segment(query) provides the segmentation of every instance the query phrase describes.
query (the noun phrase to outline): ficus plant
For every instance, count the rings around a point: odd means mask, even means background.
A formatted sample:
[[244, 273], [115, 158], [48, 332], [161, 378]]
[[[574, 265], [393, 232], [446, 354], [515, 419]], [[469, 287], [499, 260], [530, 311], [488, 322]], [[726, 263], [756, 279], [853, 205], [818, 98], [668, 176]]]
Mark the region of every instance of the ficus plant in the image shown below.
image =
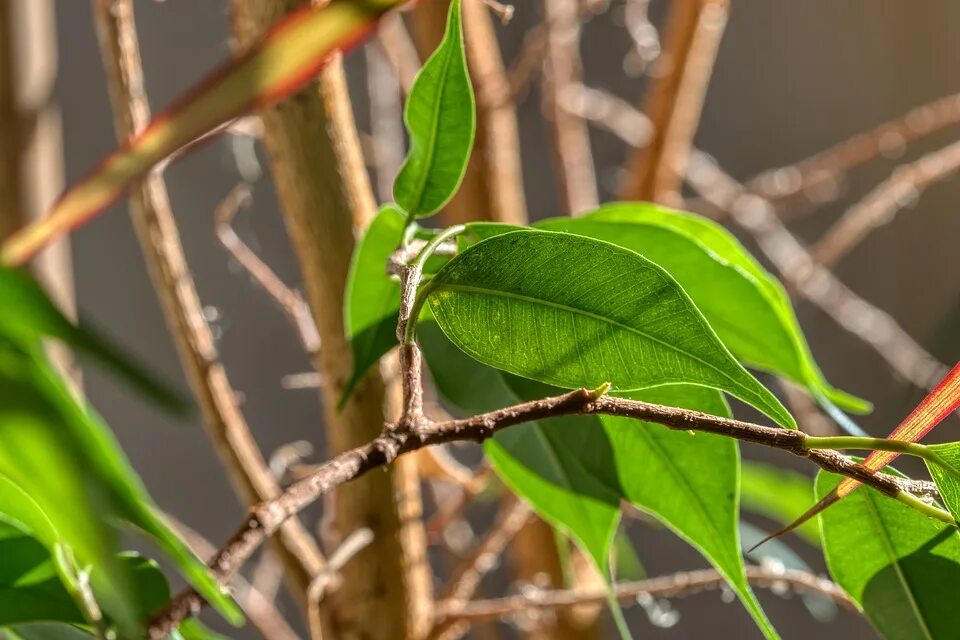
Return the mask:
[[[62, 197], [47, 217], [8, 239], [0, 251], [0, 627], [8, 637], [215, 638], [215, 634], [191, 618], [207, 602], [230, 623], [241, 625], [243, 616], [226, 588], [231, 575], [284, 521], [338, 487], [416, 450], [461, 440], [479, 441], [499, 482], [575, 545], [605, 582], [610, 610], [622, 637], [631, 636], [619, 609], [615, 567], [626, 555], [617, 532], [626, 507], [650, 515], [702, 554], [741, 602], [765, 638], [779, 637], [750, 586], [744, 550], [767, 537], [740, 522], [741, 508], [757, 512], [798, 532], [802, 543], [822, 549], [832, 580], [884, 637], [894, 639], [955, 637], [954, 588], [960, 584], [960, 443], [926, 445], [916, 442], [960, 405], [960, 366], [955, 367], [887, 440], [859, 435], [809, 436], [798, 429], [796, 418], [751, 371], [790, 381], [831, 414], [870, 412], [870, 403], [830, 385], [814, 358], [784, 286], [721, 225], [705, 217], [646, 202], [613, 202], [578, 217], [551, 217], [529, 226], [476, 222], [435, 229], [428, 221], [454, 197], [468, 167], [477, 124], [475, 97], [464, 43], [460, 0], [451, 1], [444, 36], [411, 85], [404, 114], [410, 149], [393, 183], [393, 202], [384, 202], [357, 242], [347, 280], [342, 320], [353, 354], [353, 375], [342, 390], [341, 407], [381, 360], [399, 351], [402, 415], [375, 440], [321, 464], [274, 499], [258, 506], [207, 567], [196, 558], [155, 508], [103, 421], [73, 393], [50, 362], [43, 346], [55, 340], [99, 362], [169, 410], [182, 410], [184, 402], [103, 336], [67, 320], [20, 267], [48, 242], [97, 214], [166, 158], [248, 110], [275, 103], [303, 86], [321, 69], [330, 52], [358, 39], [397, 1], [336, 0], [301, 9], [274, 26], [260, 42], [156, 120]], [[739, 440], [781, 449], [821, 467], [815, 480], [740, 460]], [[122, 550], [120, 530], [128, 525], [147, 535], [192, 587], [173, 599], [166, 577], [154, 560]], [[910, 479], [888, 465], [901, 453], [924, 459], [933, 482]], [[433, 387], [454, 417], [440, 418], [423, 405], [424, 386]], [[765, 425], [733, 419], [730, 397], [760, 412]], [[457, 619], [455, 610], [437, 615], [437, 626]], [[841, 453], [847, 449], [870, 452], [864, 460]]]

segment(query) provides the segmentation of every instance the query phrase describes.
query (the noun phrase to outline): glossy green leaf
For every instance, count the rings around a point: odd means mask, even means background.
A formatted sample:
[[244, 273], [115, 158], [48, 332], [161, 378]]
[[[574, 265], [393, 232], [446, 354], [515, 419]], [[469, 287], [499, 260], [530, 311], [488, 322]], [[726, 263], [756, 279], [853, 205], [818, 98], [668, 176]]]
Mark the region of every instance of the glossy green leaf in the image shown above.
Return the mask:
[[[956, 590], [960, 582], [960, 535], [954, 528], [926, 517], [908, 506], [882, 495], [868, 487], [861, 487], [820, 515], [823, 548], [831, 576], [862, 608], [877, 630], [888, 640], [948, 639], [956, 637], [960, 622], [960, 610], [956, 605]], [[821, 471], [816, 480], [817, 495], [822, 499], [837, 487], [839, 478]]]
[[[814, 496], [813, 479], [791, 470], [753, 461], [744, 461], [741, 470], [741, 505], [745, 509], [767, 517], [781, 524], [788, 524], [804, 513], [811, 506]], [[815, 521], [809, 521], [797, 529], [797, 533], [810, 543], [819, 546], [820, 540], [819, 530]]]
[[848, 411], [863, 412], [871, 410], [868, 403], [836, 389], [827, 382], [815, 362], [785, 291], [776, 279], [766, 272], [736, 239], [721, 226], [700, 216], [671, 210], [647, 203], [617, 203], [604, 206], [592, 214], [578, 218], [556, 218], [536, 223], [538, 228], [584, 235], [613, 243], [636, 252], [661, 266], [672, 275], [691, 297], [731, 352], [750, 366], [781, 375], [822, 395]]
[[147, 371], [145, 367], [88, 326], [77, 326], [64, 316], [31, 277], [22, 271], [0, 267], [0, 306], [5, 310], [0, 316], [0, 333], [21, 344], [34, 344], [45, 338], [51, 338], [61, 341], [83, 355], [90, 356], [120, 376], [133, 387], [157, 403], [171, 410], [183, 411], [186, 405], [182, 397]]
[[[571, 534], [607, 576], [607, 564], [622, 499], [653, 514], [698, 549], [727, 577], [768, 637], [776, 637], [745, 581], [738, 535], [738, 450], [734, 441], [716, 436], [672, 431], [658, 425], [607, 416], [569, 416], [515, 426], [499, 433], [484, 446], [489, 460], [504, 482], [555, 526]], [[428, 365], [442, 395], [467, 413], [476, 413], [556, 393], [557, 389], [484, 366], [458, 351], [433, 323], [421, 326], [421, 340]], [[702, 387], [677, 384], [631, 393], [630, 397], [727, 416], [729, 410], [719, 392]]]
[[433, 214], [446, 204], [455, 193], [465, 173], [473, 143], [476, 121], [473, 90], [468, 71], [460, 14], [460, 0], [451, 0], [445, 35], [437, 49], [424, 65], [414, 82], [407, 101], [404, 118], [410, 138], [410, 150], [394, 182], [394, 200], [412, 217], [423, 217]]
[[676, 281], [662, 268], [635, 253], [605, 242], [568, 234], [530, 230], [497, 235], [471, 247], [446, 264], [421, 291], [443, 331], [462, 350], [485, 364], [525, 377], [565, 388], [596, 387], [608, 381], [614, 390], [633, 390], [668, 384], [687, 383], [717, 388], [748, 402], [784, 426], [795, 428], [795, 421], [774, 396], [742, 368], [717, 337], [706, 320]]
[[926, 465], [931, 476], [938, 488], [942, 499], [951, 514], [960, 521], [960, 441], [926, 446], [939, 456], [941, 464], [937, 464], [925, 461]]
[[358, 382], [375, 363], [397, 343], [396, 328], [400, 297], [400, 285], [398, 280], [390, 276], [386, 271], [389, 260], [400, 244], [404, 230], [405, 215], [394, 205], [385, 205], [376, 215], [354, 252], [346, 287], [344, 323], [347, 337], [350, 342], [354, 359], [353, 372], [343, 391], [341, 406], [350, 395]]
[[94, 415], [78, 405], [44, 358], [39, 345], [30, 351], [0, 336], [0, 443], [0, 474], [29, 494], [47, 517], [60, 542], [69, 548], [79, 567], [91, 567], [91, 583], [103, 609], [126, 630], [137, 624], [128, 576], [116, 560], [118, 523], [128, 522], [151, 536], [206, 598], [235, 623], [242, 619], [236, 606], [220, 588], [207, 568], [157, 516], [151, 501], [108, 430]]

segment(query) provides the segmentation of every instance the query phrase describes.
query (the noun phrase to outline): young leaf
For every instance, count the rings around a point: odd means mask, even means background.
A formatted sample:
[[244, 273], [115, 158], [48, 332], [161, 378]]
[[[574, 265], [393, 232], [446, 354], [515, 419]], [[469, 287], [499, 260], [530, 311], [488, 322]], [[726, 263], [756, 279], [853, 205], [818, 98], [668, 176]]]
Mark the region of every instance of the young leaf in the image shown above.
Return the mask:
[[704, 218], [645, 203], [616, 203], [607, 205], [584, 217], [549, 219], [536, 224], [537, 228], [579, 234], [607, 241], [631, 250], [658, 264], [671, 274], [693, 300], [730, 351], [749, 366], [775, 373], [822, 394], [841, 407], [856, 412], [870, 411], [870, 404], [833, 388], [824, 378], [813, 358], [788, 298], [779, 282], [763, 269], [732, 235], [720, 226]]
[[926, 459], [925, 462], [929, 472], [936, 484], [942, 499], [950, 513], [960, 522], [960, 441], [941, 444], [929, 445], [927, 447], [939, 456], [940, 464], [932, 463]]
[[[606, 575], [612, 537], [619, 519], [619, 505], [623, 499], [655, 515], [704, 554], [726, 576], [768, 637], [776, 637], [745, 582], [737, 531], [737, 487], [739, 456], [733, 440], [702, 434], [679, 433], [656, 425], [607, 416], [570, 416], [521, 425], [500, 432], [484, 446], [487, 456], [500, 478], [553, 525], [571, 534]], [[556, 389], [486, 367], [460, 353], [433, 323], [425, 323], [420, 331], [424, 353], [438, 387], [443, 396], [466, 412], [475, 413], [556, 393]], [[677, 385], [630, 393], [629, 397], [728, 416], [729, 410], [719, 392], [702, 387]]]
[[87, 221], [122, 196], [126, 189], [163, 159], [249, 110], [270, 105], [295, 92], [312, 79], [334, 50], [348, 48], [357, 42], [371, 29], [382, 14], [400, 4], [402, 0], [333, 0], [320, 5], [308, 4], [281, 20], [244, 54], [215, 71], [166, 110], [155, 117], [147, 128], [105, 159], [85, 178], [66, 191], [44, 218], [13, 235], [0, 249], [0, 264], [8, 266], [22, 264], [54, 238], [68, 232]]
[[[907, 506], [884, 496], [869, 487], [862, 487], [837, 505], [821, 514], [822, 541], [828, 567], [833, 578], [862, 608], [877, 630], [888, 640], [911, 640], [955, 637], [960, 623], [960, 609], [956, 607], [955, 588], [960, 582], [960, 534], [953, 528], [926, 517]], [[816, 483], [817, 495], [823, 498], [836, 492], [839, 477], [820, 471]]]
[[115, 559], [117, 545], [115, 525], [124, 522], [134, 525], [153, 537], [194, 585], [231, 621], [239, 622], [242, 618], [237, 608], [216, 582], [207, 569], [157, 516], [145, 491], [114, 440], [95, 416], [79, 406], [45, 360], [39, 347], [29, 350], [11, 342], [0, 334], [0, 423], [0, 472], [29, 495], [47, 516], [61, 543], [68, 546], [80, 567], [92, 567], [91, 583], [105, 611], [128, 631], [137, 624], [127, 577]]
[[[766, 516], [777, 522], [784, 524], [791, 522], [807, 509], [814, 493], [813, 486], [813, 479], [790, 470], [766, 464], [744, 460], [741, 471], [741, 504], [744, 509]], [[820, 540], [819, 530], [815, 521], [809, 521], [797, 529], [798, 534], [812, 544], [819, 546]]]
[[445, 265], [421, 292], [445, 334], [462, 350], [485, 364], [555, 386], [593, 388], [610, 381], [614, 390], [633, 390], [668, 384], [697, 384], [723, 390], [755, 406], [785, 427], [795, 428], [795, 422], [775, 397], [739, 365], [680, 286], [662, 268], [635, 253], [595, 239], [531, 229], [496, 236], [472, 246]]
[[474, 140], [476, 118], [473, 91], [467, 67], [460, 13], [460, 0], [451, 0], [445, 35], [437, 49], [424, 65], [411, 88], [404, 115], [410, 138], [410, 150], [394, 182], [394, 199], [411, 217], [423, 217], [433, 214], [446, 204], [455, 193], [464, 175]]
[[346, 287], [344, 323], [347, 337], [350, 341], [354, 360], [353, 372], [343, 391], [341, 405], [348, 398], [359, 381], [373, 365], [397, 343], [396, 328], [400, 297], [400, 283], [386, 272], [388, 260], [400, 245], [405, 225], [405, 215], [393, 205], [386, 205], [380, 209], [354, 252]]
[[43, 290], [29, 275], [22, 271], [0, 267], [0, 304], [6, 310], [0, 317], [0, 333], [21, 344], [36, 345], [44, 338], [53, 338], [61, 341], [81, 353], [89, 356], [111, 369], [136, 389], [158, 404], [174, 411], [181, 412], [186, 408], [186, 403], [179, 394], [147, 372], [145, 368], [105, 338], [86, 326], [75, 325], [51, 302]]

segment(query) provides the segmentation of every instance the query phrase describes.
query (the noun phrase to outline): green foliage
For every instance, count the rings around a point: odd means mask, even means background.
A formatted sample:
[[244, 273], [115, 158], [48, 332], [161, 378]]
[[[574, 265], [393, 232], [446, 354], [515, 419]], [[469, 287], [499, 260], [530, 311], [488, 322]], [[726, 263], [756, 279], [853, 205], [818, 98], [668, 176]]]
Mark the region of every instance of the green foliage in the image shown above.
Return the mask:
[[350, 341], [354, 359], [352, 375], [344, 389], [341, 404], [348, 398], [357, 383], [375, 363], [397, 343], [396, 328], [400, 294], [399, 282], [387, 274], [386, 270], [389, 259], [400, 244], [404, 231], [405, 216], [396, 206], [386, 205], [379, 210], [353, 255], [345, 295], [344, 323], [347, 337]]
[[438, 48], [424, 65], [413, 84], [405, 109], [405, 121], [410, 137], [410, 151], [394, 183], [394, 199], [411, 217], [418, 218], [433, 214], [452, 198], [464, 175], [473, 144], [476, 122], [473, 91], [467, 67], [460, 13], [460, 0], [453, 0], [450, 5], [445, 35]]
[[[744, 461], [741, 470], [741, 503], [744, 509], [766, 516], [783, 525], [793, 522], [811, 506], [813, 497], [813, 479], [796, 472], [766, 464], [749, 461]], [[810, 543], [819, 546], [820, 538], [816, 520], [809, 520], [796, 529], [797, 533]]]
[[[605, 416], [569, 416], [520, 425], [501, 432], [486, 444], [486, 453], [498, 474], [513, 491], [527, 500], [545, 519], [574, 537], [606, 575], [612, 539], [620, 516], [620, 503], [624, 500], [656, 516], [699, 550], [728, 579], [768, 637], [776, 637], [745, 581], [737, 528], [739, 457], [735, 441], [706, 434], [694, 435], [628, 419]], [[425, 356], [438, 388], [445, 398], [467, 413], [477, 413], [554, 393], [558, 390], [481, 365], [460, 353], [433, 323], [420, 327]], [[691, 385], [673, 385], [628, 394], [633, 398], [725, 415], [729, 410], [719, 392]]]
[[442, 329], [459, 348], [485, 364], [549, 384], [569, 388], [595, 388], [608, 381], [615, 390], [633, 390], [674, 383], [696, 384], [723, 390], [758, 408], [782, 425], [795, 428], [793, 419], [776, 398], [741, 367], [726, 349], [682, 288], [660, 267], [637, 254], [605, 242], [579, 236], [543, 231], [519, 231], [492, 237], [467, 249], [445, 265], [421, 291]]
[[656, 263], [670, 273], [693, 300], [730, 351], [747, 365], [778, 374], [822, 394], [843, 408], [858, 412], [870, 411], [870, 404], [835, 389], [827, 383], [812, 357], [787, 296], [779, 282], [763, 269], [729, 232], [707, 219], [645, 203], [616, 203], [602, 207], [596, 212], [580, 218], [556, 218], [537, 223], [537, 228], [574, 233], [607, 241], [631, 250]]
[[954, 517], [960, 520], [960, 441], [935, 445], [927, 445], [928, 449], [937, 456], [940, 464], [925, 460], [928, 470], [936, 484], [942, 498], [947, 508]]
[[[960, 612], [956, 605], [955, 588], [960, 582], [960, 536], [956, 529], [926, 517], [905, 505], [880, 494], [871, 488], [863, 486], [821, 514], [822, 542], [831, 576], [862, 608], [879, 632], [888, 640], [904, 640], [953, 638], [960, 623]], [[838, 485], [838, 476], [821, 472], [816, 481], [817, 494], [821, 499]]]

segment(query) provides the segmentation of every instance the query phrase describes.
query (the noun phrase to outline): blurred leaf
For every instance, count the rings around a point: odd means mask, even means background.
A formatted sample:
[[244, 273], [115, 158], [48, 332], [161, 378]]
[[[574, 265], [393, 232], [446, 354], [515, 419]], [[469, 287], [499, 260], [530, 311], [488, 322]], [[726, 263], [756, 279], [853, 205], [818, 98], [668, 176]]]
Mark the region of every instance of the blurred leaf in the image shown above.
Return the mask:
[[247, 111], [275, 103], [306, 85], [322, 67], [330, 53], [354, 45], [371, 29], [382, 14], [400, 4], [400, 0], [332, 0], [321, 5], [308, 4], [280, 20], [250, 49], [211, 74], [152, 120], [149, 126], [99, 164], [88, 176], [68, 189], [44, 218], [11, 237], [0, 249], [0, 263], [7, 266], [22, 264], [53, 239], [86, 222], [119, 198], [125, 190], [166, 157]]
[[473, 144], [476, 122], [473, 90], [468, 71], [460, 14], [460, 0], [451, 0], [445, 35], [437, 49], [424, 65], [414, 82], [407, 101], [404, 117], [410, 139], [410, 150], [394, 182], [394, 199], [412, 217], [427, 217], [442, 208], [454, 195], [465, 173]]
[[30, 623], [2, 630], [8, 640], [88, 640], [96, 638], [90, 632], [71, 625], [59, 623]]
[[74, 325], [49, 299], [46, 294], [28, 274], [22, 271], [0, 267], [0, 304], [6, 310], [0, 317], [0, 332], [17, 343], [30, 345], [37, 344], [44, 338], [52, 338], [61, 341], [79, 352], [95, 359], [123, 378], [133, 387], [158, 404], [174, 411], [183, 412], [187, 404], [181, 396], [151, 374], [130, 356], [88, 327]]
[[761, 410], [785, 427], [795, 428], [795, 422], [781, 403], [734, 360], [684, 290], [660, 267], [637, 254], [605, 242], [567, 234], [529, 230], [497, 235], [469, 248], [445, 265], [421, 291], [443, 331], [460, 349], [484, 363], [509, 372], [565, 388], [595, 388], [608, 381], [620, 391], [679, 383], [699, 384], [728, 392]]
[[[735, 441], [717, 436], [672, 431], [657, 425], [608, 416], [568, 416], [519, 425], [500, 432], [485, 444], [485, 451], [496, 472], [512, 490], [529, 502], [549, 522], [572, 535], [607, 576], [610, 547], [619, 517], [621, 499], [653, 514], [703, 553], [728, 579], [768, 637], [776, 637], [745, 581], [737, 530], [737, 488], [739, 457]], [[556, 389], [483, 366], [461, 353], [433, 323], [421, 326], [421, 340], [428, 365], [442, 395], [465, 412], [472, 414], [557, 393]], [[673, 385], [631, 393], [629, 397], [725, 415], [730, 412], [719, 391], [690, 385]]]
[[685, 289], [730, 351], [749, 366], [775, 373], [821, 393], [838, 405], [848, 410], [862, 413], [870, 410], [870, 404], [834, 388], [826, 381], [814, 360], [787, 296], [780, 283], [763, 268], [729, 232], [719, 225], [702, 217], [646, 203], [616, 203], [607, 205], [584, 217], [549, 219], [536, 224], [537, 228], [572, 233], [604, 240], [634, 251], [665, 269]]
[[111, 435], [95, 416], [79, 406], [44, 358], [39, 346], [29, 351], [0, 335], [0, 444], [0, 473], [30, 496], [47, 517], [60, 542], [67, 546], [80, 567], [91, 567], [91, 583], [103, 609], [127, 631], [137, 624], [130, 586], [130, 577], [116, 559], [117, 543], [115, 526], [125, 521], [148, 533], [210, 602], [234, 623], [242, 620], [239, 611], [205, 567], [155, 514], [151, 501]]
[[[810, 505], [814, 495], [813, 479], [796, 472], [783, 468], [748, 460], [743, 462], [741, 472], [741, 504], [743, 508], [767, 517], [781, 524], [789, 523], [805, 512]], [[797, 529], [797, 533], [810, 543], [819, 547], [820, 536], [816, 521], [809, 521]]]
[[[862, 487], [820, 515], [823, 546], [831, 576], [862, 608], [877, 630], [888, 640], [904, 640], [954, 638], [960, 625], [960, 610], [956, 605], [956, 589], [960, 582], [960, 535], [954, 528], [924, 516], [908, 506], [882, 495], [869, 487]], [[839, 477], [820, 471], [816, 483], [817, 495], [822, 498], [836, 491]]]
[[344, 388], [340, 403], [341, 408], [352, 392], [355, 386], [371, 367], [397, 343], [396, 328], [400, 297], [400, 282], [387, 273], [388, 261], [400, 244], [404, 230], [405, 216], [395, 205], [386, 205], [380, 209], [355, 250], [352, 260], [346, 287], [344, 323], [347, 337], [351, 344], [354, 362], [352, 375]]

